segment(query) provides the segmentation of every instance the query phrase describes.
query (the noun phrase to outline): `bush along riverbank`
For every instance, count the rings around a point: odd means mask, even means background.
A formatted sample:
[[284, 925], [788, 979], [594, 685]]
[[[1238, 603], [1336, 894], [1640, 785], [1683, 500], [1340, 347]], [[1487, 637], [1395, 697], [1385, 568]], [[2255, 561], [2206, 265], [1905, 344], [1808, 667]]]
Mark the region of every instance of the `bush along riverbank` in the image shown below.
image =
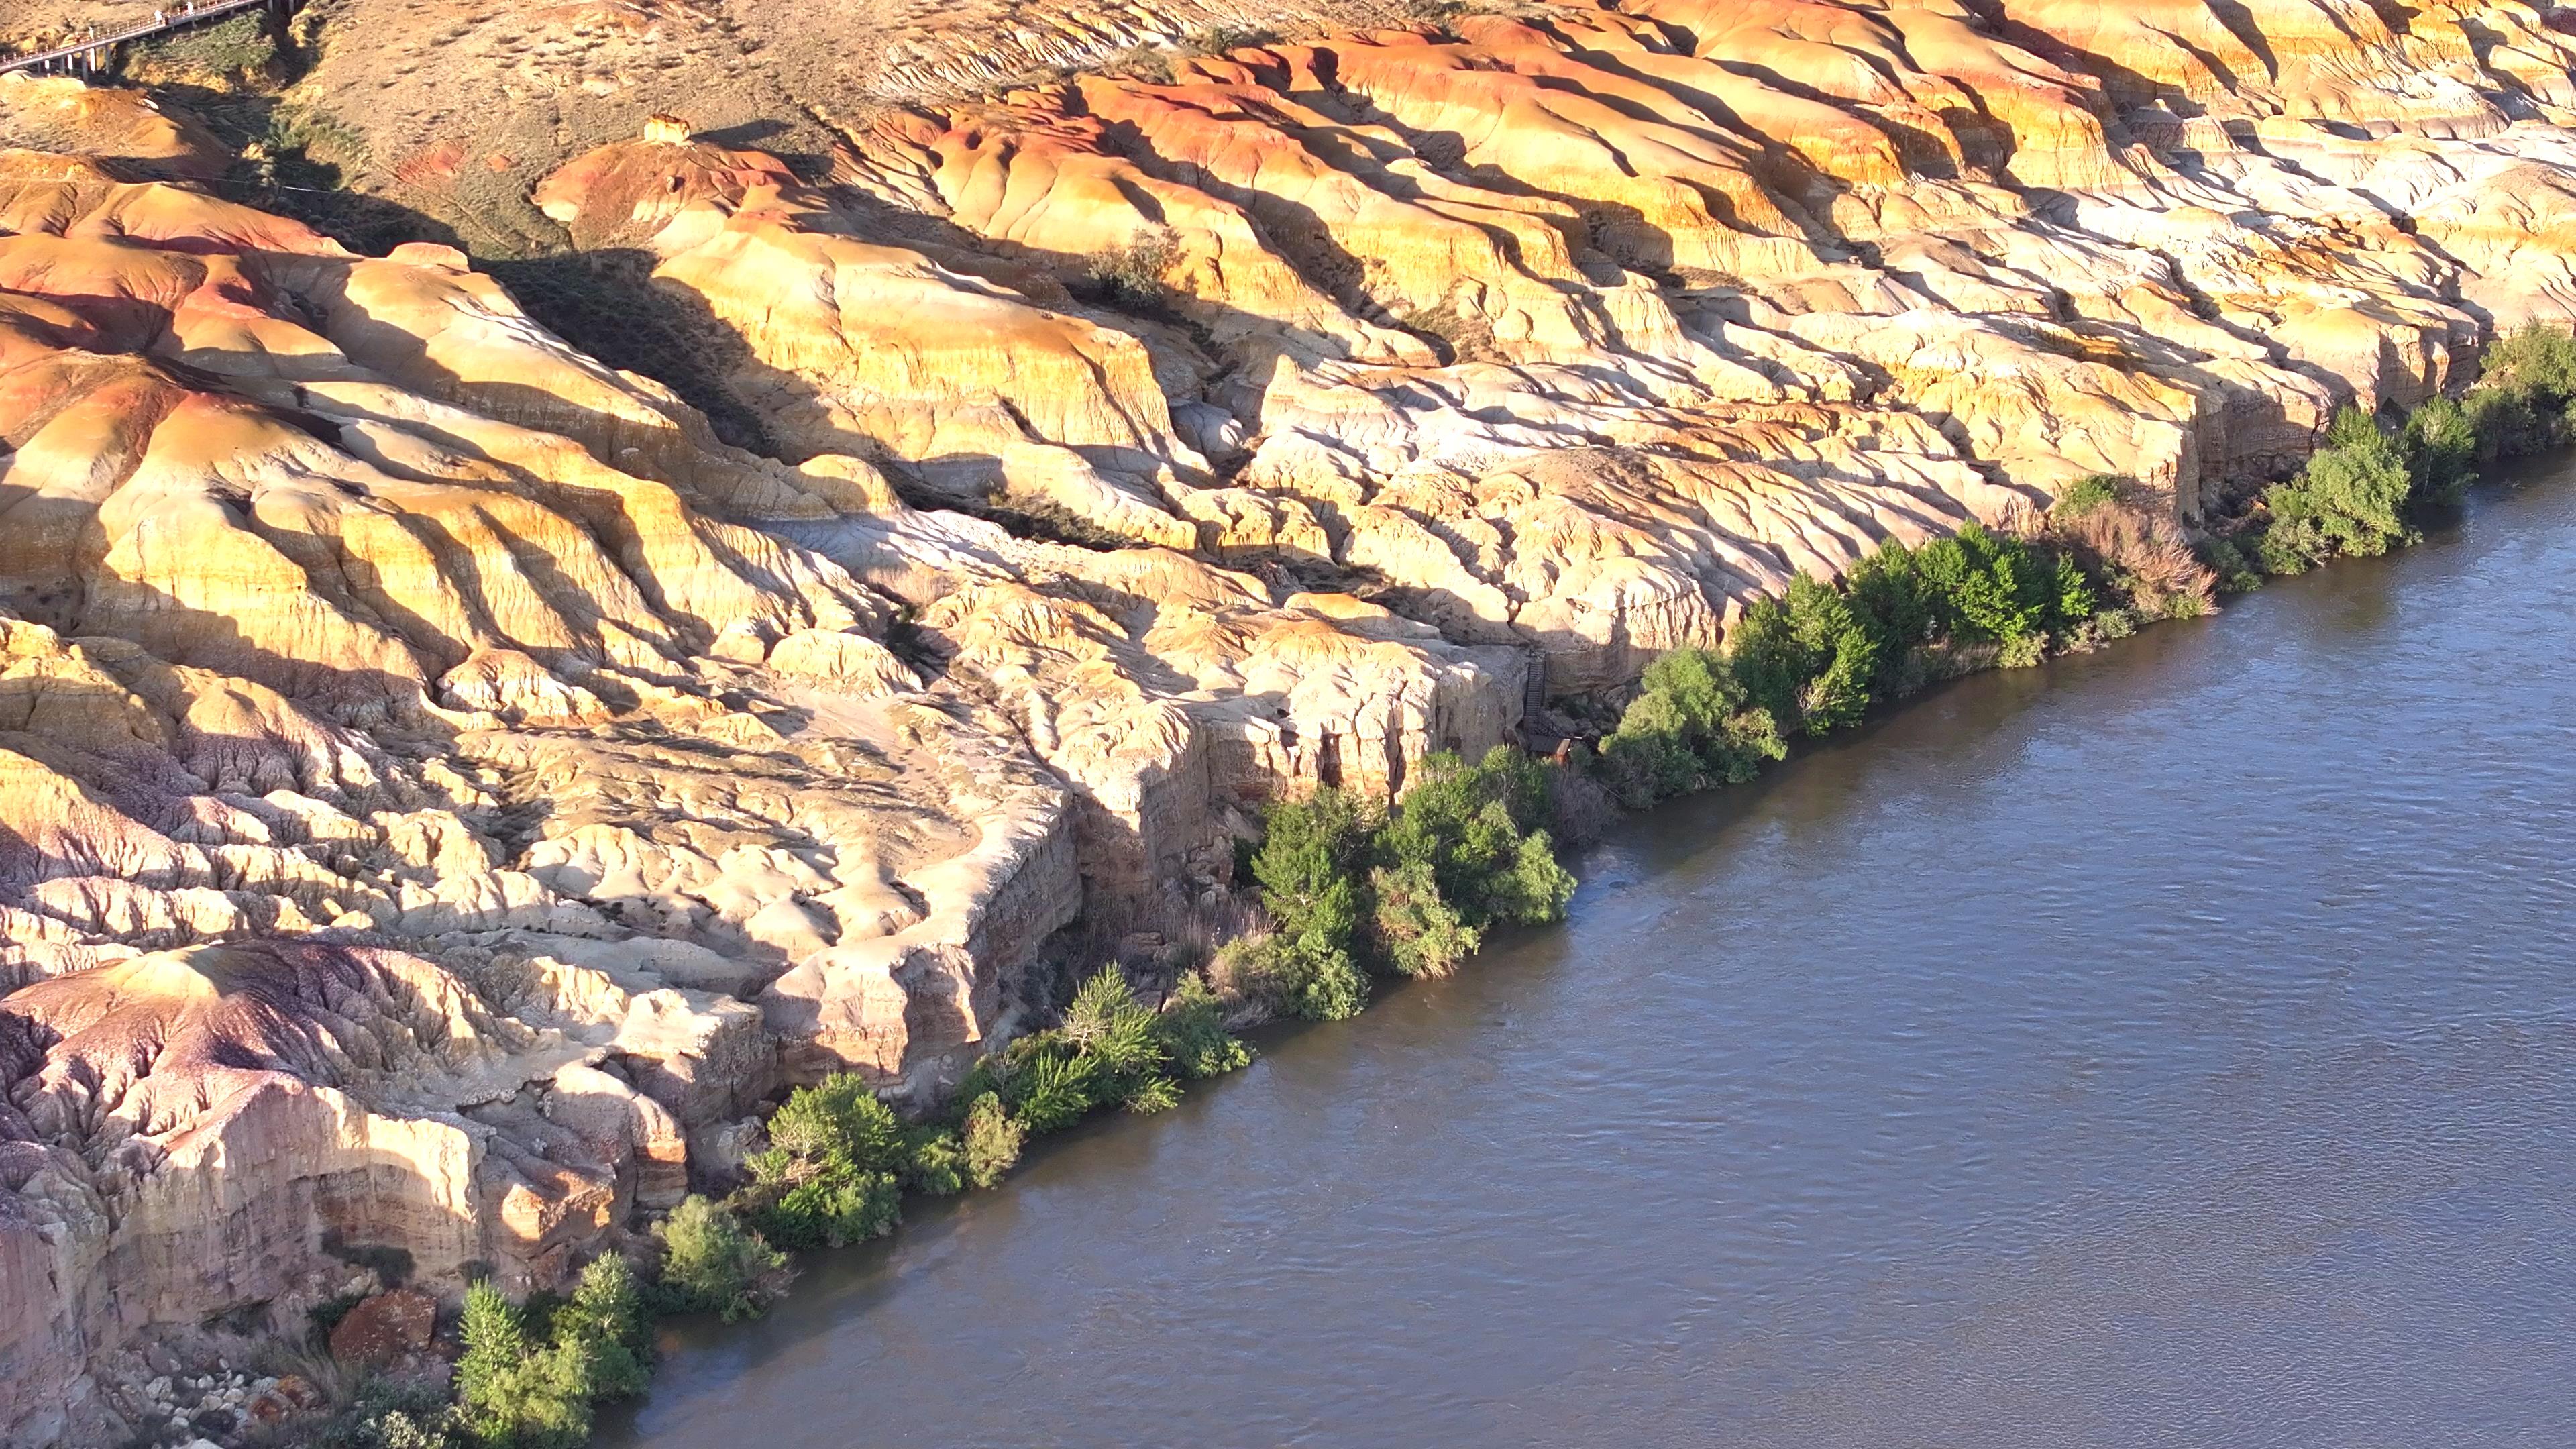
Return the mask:
[[1098, 1110], [1158, 1111], [1177, 1103], [1186, 1084], [1243, 1067], [1252, 1054], [1225, 1026], [1227, 1007], [1203, 975], [1185, 975], [1159, 1007], [1140, 1001], [1119, 968], [1111, 965], [1084, 980], [1054, 1028], [1022, 1035], [975, 1066], [938, 1117], [908, 1124], [855, 1075], [839, 1074], [791, 1092], [767, 1122], [768, 1146], [745, 1159], [745, 1183], [722, 1200], [692, 1194], [655, 1225], [634, 1260], [612, 1251], [586, 1265], [568, 1299], [541, 1294], [515, 1306], [488, 1282], [471, 1286], [459, 1330], [461, 1350], [448, 1391], [376, 1380], [360, 1385], [329, 1423], [300, 1441], [322, 1449], [572, 1449], [589, 1439], [597, 1405], [641, 1393], [650, 1376], [649, 1329], [656, 1316], [710, 1313], [728, 1322], [759, 1315], [786, 1292], [794, 1273], [786, 1251], [847, 1246], [892, 1232], [908, 1194], [947, 1195], [995, 1186], [1017, 1161], [1027, 1138], [1068, 1127]]
[[2576, 443], [2576, 338], [2532, 327], [2490, 347], [2481, 380], [2460, 399], [2436, 397], [2398, 418], [2343, 409], [2297, 476], [2266, 488], [2245, 512], [2194, 541], [2166, 516], [2137, 506], [2127, 480], [2098, 475], [2078, 482], [2025, 535], [2005, 536], [1972, 525], [1953, 537], [1911, 549], [1891, 541], [1832, 586], [1801, 575], [1783, 598], [1747, 608], [1722, 653], [1688, 648], [1659, 657], [1597, 752], [1594, 773], [1630, 808], [1744, 779], [1785, 754], [1787, 737], [1826, 734], [1858, 722], [1871, 706], [1967, 671], [2034, 663], [2050, 653], [2094, 647], [2157, 620], [2203, 615], [2219, 591], [2240, 591], [2344, 557], [2378, 556], [2419, 538], [2423, 512], [2456, 502], [2484, 465]]
[[1656, 659], [1597, 743], [1547, 763], [1500, 746], [1473, 763], [1445, 753], [1426, 760], [1393, 805], [1330, 789], [1274, 806], [1240, 861], [1266, 918], [1148, 1005], [1116, 965], [1083, 979], [1055, 1027], [1022, 1035], [976, 1064], [936, 1117], [907, 1123], [853, 1075], [794, 1090], [768, 1121], [768, 1145], [745, 1160], [745, 1183], [722, 1200], [692, 1195], [655, 1226], [635, 1259], [611, 1253], [586, 1266], [569, 1296], [511, 1304], [488, 1283], [469, 1292], [450, 1389], [369, 1380], [309, 1442], [319, 1449], [571, 1449], [588, 1438], [596, 1405], [640, 1392], [650, 1376], [649, 1324], [659, 1314], [758, 1315], [788, 1287], [788, 1251], [843, 1246], [893, 1231], [908, 1197], [992, 1188], [1012, 1169], [1027, 1140], [1111, 1108], [1150, 1113], [1173, 1105], [1189, 1084], [1247, 1065], [1251, 1052], [1227, 1028], [1274, 1015], [1336, 1020], [1363, 1010], [1378, 979], [1444, 976], [1463, 967], [1495, 927], [1560, 920], [1575, 887], [1557, 843], [1592, 834], [1608, 814], [1750, 779], [1799, 737], [1827, 735], [1934, 681], [2102, 645], [2151, 622], [2206, 614], [2217, 596], [2347, 556], [2375, 556], [2419, 538], [2418, 517], [2449, 502], [2496, 460], [2576, 444], [2576, 339], [2533, 328], [2495, 342], [2476, 387], [2390, 418], [2345, 409], [2297, 476], [2266, 488], [2243, 513], [2195, 538], [2113, 476], [2080, 480], [2044, 515], [2010, 534], [1974, 526], [1915, 548], [1891, 541], [1833, 583], [1800, 576], [1783, 597], [1747, 607], [1720, 650], [1683, 648]]

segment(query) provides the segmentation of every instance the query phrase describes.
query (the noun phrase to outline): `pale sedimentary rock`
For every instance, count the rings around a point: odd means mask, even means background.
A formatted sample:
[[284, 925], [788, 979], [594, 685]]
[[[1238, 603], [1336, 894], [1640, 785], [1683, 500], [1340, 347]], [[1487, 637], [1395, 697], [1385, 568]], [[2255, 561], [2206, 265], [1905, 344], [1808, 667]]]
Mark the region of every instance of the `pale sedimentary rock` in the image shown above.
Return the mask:
[[[1843, 4], [1812, 0], [1539, 3], [1404, 23], [1358, 3], [1259, 13], [1193, 0], [940, 26], [777, 0], [733, 21], [643, 2], [558, 7], [466, 24], [456, 57], [383, 79], [385, 137], [424, 85], [558, 123], [386, 146], [396, 195], [449, 215], [484, 177], [580, 249], [651, 271], [649, 305], [711, 342], [691, 397], [566, 345], [453, 247], [414, 242], [380, 258], [166, 179], [225, 164], [184, 116], [60, 81], [1, 85], [0, 225], [0, 1368], [0, 1423], [36, 1443], [104, 1424], [80, 1366], [157, 1324], [337, 1291], [347, 1252], [399, 1248], [435, 1292], [473, 1261], [534, 1284], [676, 1198], [777, 1087], [837, 1067], [925, 1091], [1034, 1008], [1041, 942], [1085, 913], [1103, 929], [1181, 912], [1227, 874], [1228, 838], [1263, 799], [1328, 784], [1395, 793], [1428, 753], [1512, 740], [1532, 702], [1618, 690], [1659, 650], [1718, 642], [1748, 601], [1973, 520], [2009, 525], [2088, 473], [2134, 477], [2187, 526], [2296, 466], [2340, 406], [2407, 405], [2462, 382], [2500, 328], [2576, 320], [2576, 43], [2522, 3]], [[305, 96], [372, 85], [359, 48], [326, 49]], [[816, 38], [779, 64], [745, 65], [738, 41], [789, 26]], [[725, 446], [692, 400], [756, 422], [766, 454]], [[772, 156], [736, 124], [768, 113], [806, 150]], [[577, 130], [643, 139], [552, 150]]]

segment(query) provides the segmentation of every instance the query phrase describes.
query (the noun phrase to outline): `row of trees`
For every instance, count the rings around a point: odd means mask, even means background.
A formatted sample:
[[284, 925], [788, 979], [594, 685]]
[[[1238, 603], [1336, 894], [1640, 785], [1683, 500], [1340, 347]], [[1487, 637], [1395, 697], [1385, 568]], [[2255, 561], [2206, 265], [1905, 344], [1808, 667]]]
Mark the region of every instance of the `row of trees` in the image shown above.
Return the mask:
[[791, 1093], [768, 1122], [768, 1146], [746, 1159], [746, 1183], [723, 1201], [692, 1194], [656, 1226], [652, 1276], [641, 1281], [626, 1258], [610, 1253], [586, 1266], [569, 1298], [513, 1305], [488, 1281], [472, 1285], [467, 1296], [452, 1404], [373, 1385], [326, 1436], [332, 1449], [573, 1449], [588, 1439], [595, 1404], [641, 1391], [650, 1376], [645, 1330], [654, 1314], [706, 1312], [730, 1321], [766, 1311], [792, 1277], [784, 1250], [843, 1246], [892, 1231], [907, 1193], [949, 1194], [993, 1186], [1016, 1164], [1027, 1137], [1061, 1129], [1104, 1107], [1153, 1112], [1176, 1103], [1184, 1084], [1247, 1065], [1251, 1052], [1225, 1029], [1223, 1004], [1203, 977], [1188, 975], [1161, 1008], [1143, 1003], [1114, 965], [1085, 980], [1056, 1028], [1024, 1035], [976, 1066], [940, 1118], [907, 1124], [857, 1075], [839, 1074]]
[[[1823, 735], [1857, 723], [1873, 703], [1909, 691], [1932, 677], [1987, 663], [2024, 664], [2112, 608], [2127, 609], [2113, 563], [2049, 532], [2027, 540], [1970, 524], [1951, 537], [1913, 548], [1892, 539], [1846, 574], [1839, 587], [1800, 574], [1782, 599], [1758, 601], [1743, 611], [1722, 652], [1693, 648], [1670, 651], [1648, 666], [1638, 693], [1598, 750], [1602, 775], [1624, 803], [1637, 809], [1672, 796], [1749, 779], [1764, 763], [1782, 758], [1790, 735]], [[2108, 481], [2096, 481], [2071, 494], [2067, 519], [2124, 508]]]
[[[898, 1224], [906, 1192], [946, 1195], [994, 1185], [1015, 1165], [1027, 1138], [1063, 1129], [1103, 1107], [1150, 1113], [1176, 1105], [1185, 1084], [1240, 1068], [1251, 1060], [1248, 1048], [1225, 1029], [1223, 1006], [1204, 978], [1188, 974], [1160, 1008], [1141, 1002], [1118, 967], [1110, 965], [1083, 982], [1055, 1028], [1022, 1035], [977, 1064], [951, 1099], [949, 1112], [932, 1122], [905, 1125], [859, 1077], [842, 1073], [791, 1094], [768, 1123], [769, 1147], [747, 1159], [750, 1182], [730, 1199], [730, 1208], [767, 1243], [792, 1249], [842, 1246], [882, 1235]], [[756, 1302], [733, 1297], [694, 1305], [733, 1315], [756, 1309]]]
[[1971, 524], [1952, 537], [1911, 549], [1892, 539], [1833, 585], [1800, 575], [1782, 599], [1757, 601], [1737, 620], [1723, 651], [1680, 649], [1657, 659], [1598, 754], [1604, 779], [1629, 807], [1749, 778], [1765, 763], [1783, 757], [1788, 736], [1823, 734], [1856, 723], [1871, 705], [1968, 668], [2036, 662], [2050, 647], [2125, 634], [2142, 622], [2205, 612], [2220, 581], [2242, 588], [2340, 556], [2375, 556], [2415, 538], [2423, 510], [2455, 501], [2483, 464], [2576, 442], [2576, 337], [2529, 327], [2491, 346], [2480, 383], [2459, 400], [2436, 396], [2390, 424], [2348, 407], [2335, 418], [2321, 447], [2294, 478], [2269, 487], [2240, 530], [2192, 549], [2174, 524], [2124, 500], [2120, 481], [2102, 476], [2078, 482], [2028, 537], [1998, 534]]
[[2358, 409], [2346, 408], [2335, 418], [2323, 446], [2292, 479], [2267, 490], [2250, 560], [2266, 574], [2293, 574], [2335, 557], [2380, 555], [2419, 536], [2413, 521], [2426, 507], [2455, 501], [2483, 464], [2576, 442], [2576, 338], [2533, 326], [2501, 339], [2487, 351], [2481, 382], [2460, 400], [2432, 397], [2390, 429]]
[[[906, 1195], [991, 1187], [1016, 1163], [1026, 1140], [1110, 1107], [1149, 1112], [1175, 1104], [1185, 1084], [1244, 1066], [1251, 1054], [1225, 1027], [1229, 996], [1281, 1013], [1332, 1020], [1361, 1010], [1378, 975], [1441, 976], [1458, 969], [1495, 926], [1560, 919], [1575, 884], [1554, 853], [1550, 767], [1500, 746], [1475, 763], [1435, 754], [1392, 808], [1333, 788], [1274, 807], [1250, 864], [1271, 928], [1226, 945], [1205, 977], [1189, 972], [1162, 1007], [1146, 1005], [1114, 966], [1084, 981], [1056, 1028], [1024, 1035], [978, 1064], [939, 1119], [906, 1124], [854, 1075], [794, 1091], [769, 1122], [769, 1146], [747, 1160], [748, 1183], [723, 1202], [692, 1195], [654, 1230], [660, 1252], [649, 1283], [614, 1253], [587, 1266], [569, 1298], [512, 1305], [487, 1282], [468, 1292], [453, 1404], [373, 1385], [320, 1441], [329, 1449], [569, 1449], [587, 1440], [594, 1404], [640, 1391], [649, 1375], [645, 1330], [654, 1312], [713, 1312], [729, 1320], [763, 1311], [788, 1281], [785, 1250], [845, 1245], [892, 1231]], [[2080, 481], [2028, 538], [1971, 526], [1918, 548], [1890, 541], [1833, 585], [1801, 575], [1782, 598], [1749, 606], [1719, 651], [1685, 647], [1657, 658], [1597, 755], [1597, 773], [1629, 807], [1750, 778], [1796, 735], [1820, 735], [1858, 723], [1870, 706], [1964, 669], [2036, 662], [2048, 649], [2207, 609], [2218, 578], [2243, 585], [2341, 556], [2374, 556], [2414, 538], [2421, 509], [2452, 500], [2493, 459], [2576, 443], [2576, 339], [2533, 328], [2491, 347], [2484, 380], [2461, 401], [2433, 398], [2392, 427], [2347, 408], [2298, 476], [2270, 488], [2242, 531], [2195, 554], [2173, 525], [2123, 500], [2118, 479]]]

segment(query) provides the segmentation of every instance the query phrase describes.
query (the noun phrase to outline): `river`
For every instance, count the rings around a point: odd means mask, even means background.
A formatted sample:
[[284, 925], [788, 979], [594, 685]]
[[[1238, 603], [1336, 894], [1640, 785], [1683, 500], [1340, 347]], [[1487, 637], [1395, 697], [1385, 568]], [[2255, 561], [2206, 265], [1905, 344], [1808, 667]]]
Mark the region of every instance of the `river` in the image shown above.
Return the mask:
[[2105, 652], [1949, 684], [1742, 787], [1641, 817], [1587, 856], [1569, 924], [1505, 940], [1453, 980], [1396, 989], [1357, 1021], [1266, 1036], [1258, 1062], [1156, 1118], [1111, 1117], [1042, 1144], [1002, 1190], [915, 1208], [895, 1239], [811, 1261], [791, 1300], [758, 1324], [671, 1332], [651, 1399], [611, 1418], [602, 1442], [637, 1449], [849, 1449], [853, 1446], [1856, 1446], [2562, 1446], [2576, 1441], [2576, 860], [2576, 471], [2558, 463], [2521, 489], [2489, 489], [2419, 548], [2273, 585], [2207, 621], [2160, 627]]

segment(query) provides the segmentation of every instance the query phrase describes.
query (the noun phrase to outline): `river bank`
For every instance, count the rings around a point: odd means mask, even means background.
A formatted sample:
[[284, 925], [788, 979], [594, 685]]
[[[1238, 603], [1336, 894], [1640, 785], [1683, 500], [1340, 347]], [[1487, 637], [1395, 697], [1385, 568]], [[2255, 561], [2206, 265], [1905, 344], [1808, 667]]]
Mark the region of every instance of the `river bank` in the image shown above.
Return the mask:
[[2565, 1356], [2545, 1329], [2571, 1245], [2563, 1123], [2576, 1090], [2556, 948], [2569, 898], [2568, 681], [2556, 664], [2576, 505], [2558, 486], [2487, 491], [2423, 547], [2282, 582], [2206, 622], [2148, 631], [2119, 648], [1954, 682], [1796, 755], [1753, 785], [1666, 806], [1589, 855], [1569, 926], [1509, 938], [1456, 978], [1400, 988], [1349, 1028], [1275, 1034], [1254, 1066], [1150, 1120], [1110, 1119], [1034, 1151], [1009, 1191], [927, 1208], [896, 1239], [821, 1261], [775, 1317], [743, 1329], [670, 1331], [657, 1392], [602, 1442], [665, 1449], [750, 1432], [779, 1443], [1048, 1443], [1726, 1442], [1751, 1444], [2535, 1442], [2564, 1412]]
[[[1800, 576], [1781, 603], [1759, 602], [1731, 629], [1726, 652], [1674, 650], [1652, 666], [1600, 752], [1558, 761], [1557, 777], [1500, 749], [1472, 768], [1436, 758], [1402, 802], [1382, 808], [1330, 788], [1271, 810], [1266, 840], [1248, 859], [1270, 925], [1216, 953], [1202, 981], [1184, 966], [1181, 1014], [1155, 1015], [1111, 968], [1090, 978], [1060, 1027], [1033, 1034], [980, 1064], [941, 1120], [906, 1130], [851, 1076], [797, 1091], [774, 1123], [778, 1145], [750, 1160], [751, 1181], [723, 1204], [691, 1198], [664, 1229], [659, 1288], [646, 1293], [665, 1313], [722, 1308], [725, 1321], [757, 1314], [785, 1295], [786, 1262], [771, 1246], [841, 1248], [894, 1230], [907, 1192], [943, 1196], [995, 1185], [1016, 1163], [1026, 1136], [1060, 1131], [1108, 1105], [1152, 1113], [1177, 1104], [1183, 1083], [1240, 1068], [1247, 1058], [1214, 1024], [1229, 1000], [1239, 1021], [1284, 1014], [1331, 1021], [1359, 1013], [1385, 977], [1445, 977], [1471, 958], [1488, 931], [1560, 919], [1575, 884], [1551, 856], [1543, 823], [1562, 823], [1597, 773], [1632, 807], [1746, 781], [1786, 755], [1784, 736], [1831, 737], [1936, 680], [2097, 648], [2158, 620], [2201, 618], [2220, 575], [2251, 584], [2418, 541], [2423, 516], [2453, 506], [2479, 466], [2564, 442], [2576, 396], [2576, 341], [2530, 328], [2492, 346], [2485, 377], [2460, 401], [2440, 396], [2393, 420], [2346, 411], [2298, 476], [2267, 488], [2249, 512], [2201, 542], [2196, 565], [2168, 525], [2130, 503], [2122, 480], [2088, 480], [2015, 535], [1974, 529], [1911, 551], [1894, 542], [1832, 585]], [[458, 1410], [469, 1436], [488, 1444], [550, 1446], [587, 1437], [592, 1402], [629, 1396], [641, 1381], [584, 1366], [627, 1362], [627, 1347], [558, 1334], [548, 1357], [459, 1379]], [[492, 1297], [487, 1320], [505, 1327], [507, 1351], [466, 1336], [467, 1362], [517, 1364], [518, 1321]], [[631, 1341], [643, 1330], [640, 1306], [615, 1337]]]

